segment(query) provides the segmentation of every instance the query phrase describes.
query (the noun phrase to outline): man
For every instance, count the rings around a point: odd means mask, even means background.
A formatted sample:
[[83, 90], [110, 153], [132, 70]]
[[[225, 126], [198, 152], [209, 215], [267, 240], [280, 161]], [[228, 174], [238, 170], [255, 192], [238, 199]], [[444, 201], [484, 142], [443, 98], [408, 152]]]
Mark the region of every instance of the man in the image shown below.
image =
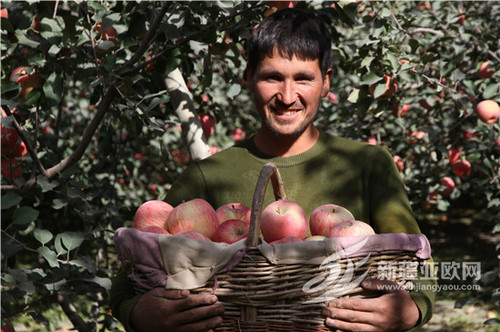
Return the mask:
[[[256, 134], [235, 146], [189, 166], [170, 190], [166, 199], [173, 206], [192, 198], [204, 198], [215, 207], [232, 202], [240, 202], [250, 206], [258, 174], [265, 163], [272, 162], [280, 169], [288, 199], [298, 202], [309, 216], [315, 207], [328, 203], [339, 204], [349, 209], [357, 219], [370, 223], [377, 233], [420, 233], [392, 158], [385, 149], [321, 133], [313, 124], [321, 99], [329, 93], [331, 76], [330, 61], [331, 38], [327, 27], [313, 15], [294, 9], [286, 9], [277, 12], [264, 20], [254, 32], [249, 47], [249, 61], [247, 71], [247, 85], [254, 98], [255, 107], [261, 119], [261, 126]], [[220, 324], [223, 310], [216, 297], [208, 294], [190, 295], [188, 291], [178, 291], [155, 289], [141, 296], [130, 294], [131, 285], [123, 270], [114, 282], [110, 300], [114, 313], [127, 327], [139, 331], [207, 331]], [[433, 295], [422, 292], [409, 292], [397, 289], [380, 291], [380, 286], [395, 284], [382, 280], [366, 280], [362, 286], [378, 295], [369, 299], [337, 299], [323, 310], [327, 324], [339, 330], [386, 331], [400, 331], [410, 329], [429, 320], [432, 312]], [[266, 197], [266, 205], [274, 198], [268, 193]]]

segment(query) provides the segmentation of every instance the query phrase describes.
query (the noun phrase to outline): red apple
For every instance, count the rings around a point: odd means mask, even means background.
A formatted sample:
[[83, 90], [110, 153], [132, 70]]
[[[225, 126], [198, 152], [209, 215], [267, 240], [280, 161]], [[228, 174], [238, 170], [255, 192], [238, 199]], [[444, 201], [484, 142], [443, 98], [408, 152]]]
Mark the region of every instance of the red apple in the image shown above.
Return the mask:
[[449, 177], [443, 177], [440, 182], [441, 186], [446, 188], [440, 191], [441, 195], [446, 196], [450, 195], [453, 191], [455, 187], [455, 184], [453, 180]]
[[214, 235], [215, 231], [219, 224], [215, 210], [207, 201], [198, 198], [179, 204], [171, 211], [167, 221], [169, 231], [174, 235], [183, 231], [195, 231], [200, 233], [209, 238], [210, 238]]
[[154, 225], [150, 225], [142, 229], [143, 232], [147, 232], [151, 233], [162, 234], [171, 235], [167, 230], [159, 226]]
[[223, 242], [231, 244], [240, 240], [248, 237], [249, 229], [249, 224], [241, 220], [237, 219], [230, 219], [232, 220], [227, 220], [218, 226], [212, 238], [213, 242]]
[[296, 236], [287, 236], [287, 237], [274, 241], [273, 241], [269, 243], [273, 245], [276, 244], [292, 243], [295, 242], [301, 242], [304, 240]]
[[266, 17], [272, 14], [277, 11], [287, 8], [292, 8], [296, 5], [296, 1], [286, 1], [280, 0], [282, 1], [271, 1], [268, 3], [269, 9], [265, 12], [264, 16]]
[[488, 70], [490, 66], [490, 63], [487, 61], [481, 63], [478, 73], [479, 78], [486, 79], [484, 78], [489, 78], [496, 72], [493, 70]]
[[397, 110], [397, 115], [401, 117], [405, 116], [408, 112], [410, 109], [410, 105], [408, 104], [403, 104], [401, 108]]
[[329, 236], [331, 230], [335, 224], [345, 221], [355, 220], [355, 219], [351, 212], [347, 209], [341, 206], [334, 204], [324, 204], [314, 209], [310, 216], [309, 225], [312, 235], [316, 235]]
[[215, 130], [215, 119], [210, 115], [208, 114], [198, 115], [199, 120], [200, 120], [203, 132], [206, 138], [208, 138], [214, 134]]
[[335, 225], [332, 229], [329, 235], [330, 238], [339, 237], [364, 236], [362, 235], [374, 235], [375, 233], [372, 227], [368, 224], [364, 222], [356, 220], [352, 220], [350, 221], [344, 221]]
[[2, 157], [1, 160], [1, 173], [5, 178], [10, 179], [17, 179], [22, 173], [22, 167], [19, 161], [15, 159], [9, 159]]
[[463, 148], [458, 148], [452, 147], [448, 150], [449, 159], [449, 163], [452, 164], [453, 164], [459, 159], [462, 149]]
[[[394, 96], [397, 91], [398, 85], [397, 87], [397, 83], [393, 82], [392, 77], [389, 75], [384, 75], [384, 92], [380, 95], [377, 96], [376, 99], [387, 99], [393, 96]], [[375, 97], [375, 92], [377, 85], [378, 84], [373, 84], [369, 86], [369, 91], [372, 96]]]
[[171, 205], [163, 201], [159, 200], [150, 200], [142, 204], [137, 210], [134, 216], [133, 227], [137, 229], [142, 230], [148, 226], [155, 225], [168, 230], [167, 222], [169, 215], [173, 209]]
[[206, 241], [210, 241], [210, 239], [204, 235], [198, 232], [194, 231], [183, 231], [176, 234], [174, 235], [177, 236], [184, 237], [193, 239], [198, 240]]
[[15, 330], [12, 324], [9, 320], [5, 320], [5, 322], [3, 326], [1, 328], [1, 332], [15, 332]]
[[471, 173], [471, 165], [469, 161], [465, 160], [458, 160], [453, 164], [452, 169], [454, 174], [461, 178], [463, 178], [467, 176]]
[[234, 141], [238, 141], [244, 138], [245, 138], [246, 134], [244, 130], [240, 128], [236, 128], [231, 135]]
[[251, 209], [245, 205], [241, 203], [229, 203], [220, 206], [216, 210], [217, 215], [219, 224], [221, 224], [227, 220], [236, 219], [246, 222], [248, 224], [250, 223]]
[[327, 237], [322, 235], [314, 235], [306, 237], [304, 241], [322, 241], [326, 239], [327, 239]]
[[404, 169], [404, 163], [403, 159], [399, 156], [398, 155], [394, 155], [393, 158], [395, 163], [398, 170], [398, 171], [402, 172]]
[[20, 95], [22, 100], [34, 89], [40, 87], [41, 83], [38, 73], [34, 71], [28, 74], [27, 69], [30, 68], [22, 66], [18, 67], [11, 73], [10, 80], [21, 85], [21, 90]]
[[478, 116], [480, 120], [488, 124], [490, 124], [495, 123], [500, 115], [500, 107], [497, 102], [496, 102], [492, 100], [484, 100], [477, 104], [476, 109]]
[[8, 19], [8, 9], [6, 8], [2, 8], [4, 9], [0, 9], [0, 17], [3, 18]]
[[428, 133], [424, 131], [414, 131], [409, 134], [410, 139], [410, 143], [414, 144], [419, 140], [423, 139], [424, 137], [428, 136]]
[[260, 221], [260, 228], [265, 241], [269, 243], [290, 236], [296, 236], [302, 239], [304, 239], [308, 231], [308, 222], [304, 211], [300, 205], [295, 202], [288, 200], [281, 199], [271, 203], [262, 211]]
[[327, 96], [328, 100], [332, 103], [336, 103], [338, 102], [338, 98], [337, 97], [333, 92], [329, 92]]

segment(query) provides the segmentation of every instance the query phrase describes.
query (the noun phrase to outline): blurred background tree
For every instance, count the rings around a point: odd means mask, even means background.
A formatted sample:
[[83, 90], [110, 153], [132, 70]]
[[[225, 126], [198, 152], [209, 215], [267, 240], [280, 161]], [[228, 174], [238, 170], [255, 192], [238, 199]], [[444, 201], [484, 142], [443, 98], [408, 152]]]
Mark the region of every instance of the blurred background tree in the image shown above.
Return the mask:
[[[121, 329], [107, 309], [107, 292], [118, 266], [112, 240], [115, 228], [130, 225], [136, 208], [146, 200], [163, 198], [174, 180], [190, 160], [204, 158], [255, 132], [259, 124], [244, 82], [247, 42], [255, 25], [268, 13], [288, 5], [315, 11], [331, 26], [334, 58], [332, 91], [323, 104], [316, 124], [327, 132], [372, 144], [384, 145], [394, 156], [417, 216], [445, 216], [473, 211], [473, 226], [490, 234], [500, 231], [500, 188], [499, 181], [500, 129], [498, 114], [500, 65], [499, 36], [499, 2], [365, 1], [281, 1], [139, 2], [117, 1], [1, 1], [2, 146], [2, 318], [21, 322], [27, 329], [54, 331], [67, 319], [79, 331]], [[499, 306], [497, 261], [484, 262], [483, 299]], [[490, 99], [485, 111], [478, 112], [478, 103]]]

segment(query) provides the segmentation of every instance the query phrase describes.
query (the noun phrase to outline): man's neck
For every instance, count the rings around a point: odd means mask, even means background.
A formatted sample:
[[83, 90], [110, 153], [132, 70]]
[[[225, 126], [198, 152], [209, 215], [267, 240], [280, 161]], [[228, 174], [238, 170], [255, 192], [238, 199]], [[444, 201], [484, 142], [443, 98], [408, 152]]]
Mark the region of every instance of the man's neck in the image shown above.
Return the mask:
[[262, 128], [259, 131], [254, 137], [254, 143], [260, 151], [268, 155], [286, 157], [294, 156], [302, 153], [310, 149], [317, 141], [320, 134], [318, 129], [313, 126], [308, 127], [300, 136], [288, 136], [278, 135]]

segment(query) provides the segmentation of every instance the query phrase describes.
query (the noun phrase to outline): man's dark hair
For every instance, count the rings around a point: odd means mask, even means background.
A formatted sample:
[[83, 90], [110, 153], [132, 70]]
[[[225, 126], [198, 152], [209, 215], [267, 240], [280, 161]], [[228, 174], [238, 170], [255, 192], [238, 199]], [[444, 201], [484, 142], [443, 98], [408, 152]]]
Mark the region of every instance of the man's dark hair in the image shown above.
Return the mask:
[[265, 18], [254, 31], [249, 43], [249, 58], [248, 65], [253, 72], [262, 59], [266, 56], [272, 56], [275, 49], [280, 56], [290, 59], [294, 56], [301, 60], [313, 60], [318, 59], [323, 77], [330, 66], [331, 48], [331, 36], [328, 27], [314, 14], [292, 8], [289, 8], [280, 10]]

